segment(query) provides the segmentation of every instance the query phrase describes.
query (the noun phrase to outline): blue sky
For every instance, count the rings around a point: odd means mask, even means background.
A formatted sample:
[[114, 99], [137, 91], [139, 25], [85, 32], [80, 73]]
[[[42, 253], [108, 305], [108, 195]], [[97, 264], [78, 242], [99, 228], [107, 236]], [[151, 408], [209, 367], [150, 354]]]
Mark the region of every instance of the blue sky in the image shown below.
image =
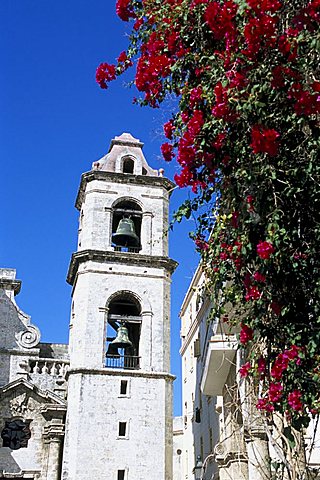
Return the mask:
[[[155, 168], [165, 168], [165, 175], [172, 179], [177, 167], [173, 164], [168, 165], [161, 159], [159, 147], [163, 141], [162, 125], [170, 116], [174, 103], [166, 105], [164, 109], [154, 110], [133, 105], [132, 100], [137, 92], [126, 87], [130, 74], [113, 82], [107, 91], [101, 90], [95, 82], [95, 69], [101, 61], [113, 62], [120, 52], [126, 48], [129, 28], [115, 15], [115, 0], [67, 0], [0, 0], [0, 49], [1, 61], [0, 82], [0, 118], [1, 198], [2, 202], [0, 240], [0, 266], [17, 268], [17, 277], [23, 281], [22, 290], [17, 299], [18, 305], [32, 317], [32, 321], [42, 330], [42, 341], [68, 342], [68, 330], [71, 288], [65, 280], [71, 254], [76, 249], [78, 213], [74, 206], [81, 173], [90, 170], [91, 163], [107, 152], [111, 138], [124, 132], [129, 132], [145, 143], [144, 152], [149, 164]], [[195, 227], [191, 221], [175, 227], [170, 239], [170, 255], [180, 263], [172, 283], [172, 372], [178, 376], [175, 389], [175, 413], [180, 414], [180, 359], [178, 351], [180, 343], [178, 311], [198, 261], [187, 232]], [[187, 191], [175, 191], [172, 200], [172, 210], [187, 196]]]

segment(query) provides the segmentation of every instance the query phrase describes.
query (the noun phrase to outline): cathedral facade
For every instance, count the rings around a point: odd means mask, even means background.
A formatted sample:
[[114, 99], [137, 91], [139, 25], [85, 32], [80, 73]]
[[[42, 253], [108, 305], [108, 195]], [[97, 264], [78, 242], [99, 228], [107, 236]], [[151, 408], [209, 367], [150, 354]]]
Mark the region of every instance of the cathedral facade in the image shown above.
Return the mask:
[[142, 152], [143, 143], [126, 133], [112, 140], [109, 153], [92, 165], [92, 170], [82, 175], [76, 206], [79, 211], [79, 227], [78, 248], [71, 258], [67, 279], [72, 288], [72, 298], [69, 345], [41, 343], [39, 331], [15, 303], [15, 295], [19, 293], [21, 282], [15, 278], [15, 271], [11, 269], [0, 270], [0, 453], [0, 478], [40, 480], [86, 480], [92, 476], [97, 480], [148, 480], [172, 480], [172, 383], [174, 378], [170, 373], [170, 292], [171, 276], [177, 264], [168, 257], [168, 243], [167, 238], [169, 197], [174, 185], [159, 172], [150, 168]]

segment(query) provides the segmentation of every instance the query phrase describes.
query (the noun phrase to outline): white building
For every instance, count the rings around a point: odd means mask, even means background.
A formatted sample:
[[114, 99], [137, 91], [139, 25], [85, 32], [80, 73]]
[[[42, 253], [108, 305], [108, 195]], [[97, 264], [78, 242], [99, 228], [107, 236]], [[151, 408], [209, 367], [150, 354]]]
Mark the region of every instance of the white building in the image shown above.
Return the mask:
[[[239, 373], [239, 369], [244, 361], [243, 350], [238, 349], [236, 331], [230, 331], [223, 318], [212, 318], [210, 314], [212, 307], [212, 302], [206, 294], [204, 273], [200, 264], [191, 282], [180, 311], [181, 325], [182, 388], [183, 436], [179, 440], [182, 447], [182, 479], [213, 480], [269, 480], [283, 477], [275, 477], [270, 463], [279, 461], [279, 450], [275, 449], [275, 443], [267, 433], [266, 422], [262, 421], [261, 415], [255, 406], [256, 402]], [[317, 420], [313, 418], [305, 436], [305, 441], [307, 448], [307, 459], [310, 476], [304, 478], [320, 479], [320, 433], [317, 429]]]
[[78, 251], [72, 255], [67, 280], [72, 286], [72, 302], [69, 347], [41, 343], [38, 329], [30, 323], [30, 318], [17, 307], [13, 299], [20, 287], [13, 270], [0, 270], [1, 311], [0, 389], [0, 430], [3, 441], [0, 450], [0, 478], [44, 480], [87, 480], [92, 477], [98, 480], [172, 480], [172, 383], [174, 378], [170, 373], [170, 293], [171, 275], [177, 263], [168, 258], [168, 241], [163, 232], [167, 231], [169, 198], [173, 183], [148, 166], [142, 152], [142, 143], [127, 133], [112, 140], [109, 153], [93, 165], [93, 170], [82, 175], [76, 206], [80, 212]]

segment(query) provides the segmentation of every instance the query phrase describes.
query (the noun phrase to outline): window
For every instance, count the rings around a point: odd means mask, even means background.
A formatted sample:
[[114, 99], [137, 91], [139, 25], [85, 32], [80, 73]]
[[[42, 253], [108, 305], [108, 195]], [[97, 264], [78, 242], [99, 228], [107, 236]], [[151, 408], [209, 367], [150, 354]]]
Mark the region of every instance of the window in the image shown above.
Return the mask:
[[[139, 347], [141, 327], [141, 307], [139, 302], [131, 292], [127, 291], [117, 292], [108, 305], [107, 327], [106, 336], [107, 343], [106, 350], [106, 366], [110, 368], [139, 369]], [[128, 380], [121, 380], [119, 387], [119, 395], [128, 395]]]
[[118, 430], [119, 437], [125, 437], [126, 435], [127, 423], [125, 422], [119, 422], [119, 432]]
[[112, 236], [111, 241], [115, 251], [123, 251], [135, 253], [139, 252], [141, 248], [141, 234], [142, 210], [138, 203], [133, 200], [123, 200], [117, 202], [113, 208], [112, 221]]
[[198, 358], [199, 357], [201, 356], [200, 341], [200, 340], [198, 337], [194, 342], [194, 357]]
[[134, 173], [134, 160], [130, 158], [125, 158], [123, 162], [123, 173], [132, 174]]
[[30, 424], [31, 421], [24, 421], [17, 419], [19, 420], [10, 420], [5, 422], [5, 426], [1, 433], [1, 437], [3, 440], [3, 447], [8, 447], [13, 450], [17, 450], [21, 448], [26, 448], [28, 445], [28, 441], [31, 437]]
[[127, 393], [128, 381], [124, 380], [121, 380], [120, 387], [120, 395], [126, 395]]
[[125, 470], [118, 470], [117, 476], [117, 480], [125, 480]]

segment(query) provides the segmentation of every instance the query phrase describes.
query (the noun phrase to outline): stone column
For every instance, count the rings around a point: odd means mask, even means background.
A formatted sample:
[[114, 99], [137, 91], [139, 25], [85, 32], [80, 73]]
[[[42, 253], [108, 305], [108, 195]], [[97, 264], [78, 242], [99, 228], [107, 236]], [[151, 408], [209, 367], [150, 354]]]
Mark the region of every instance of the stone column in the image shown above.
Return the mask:
[[110, 251], [113, 250], [112, 245], [111, 247], [112, 239], [112, 211], [113, 211], [111, 207], [106, 207], [104, 208], [105, 212], [105, 217], [106, 231], [108, 236], [109, 237], [105, 239], [106, 250]]
[[141, 313], [142, 322], [141, 327], [141, 332], [139, 350], [139, 355], [141, 358], [140, 366], [142, 370], [150, 371], [152, 364], [152, 316], [153, 316], [151, 311], [145, 311]]
[[151, 255], [152, 253], [152, 213], [150, 212], [144, 212], [143, 215], [142, 219], [141, 232], [141, 247], [142, 245], [141, 253], [147, 255]]
[[248, 432], [248, 437], [246, 441], [247, 445], [248, 462], [249, 480], [270, 480], [271, 476], [271, 470], [269, 449], [267, 436], [265, 432], [262, 428], [251, 428]]
[[62, 436], [55, 436], [45, 440], [48, 444], [48, 458], [46, 476], [46, 480], [59, 480], [60, 474], [60, 466], [61, 452]]
[[60, 480], [62, 457], [62, 441], [64, 437], [64, 416], [66, 412], [66, 406], [62, 405], [44, 405], [41, 411], [44, 416], [47, 420], [47, 423], [44, 428], [43, 436], [43, 440], [47, 447], [45, 456], [43, 459], [43, 465], [41, 478], [44, 480]]

